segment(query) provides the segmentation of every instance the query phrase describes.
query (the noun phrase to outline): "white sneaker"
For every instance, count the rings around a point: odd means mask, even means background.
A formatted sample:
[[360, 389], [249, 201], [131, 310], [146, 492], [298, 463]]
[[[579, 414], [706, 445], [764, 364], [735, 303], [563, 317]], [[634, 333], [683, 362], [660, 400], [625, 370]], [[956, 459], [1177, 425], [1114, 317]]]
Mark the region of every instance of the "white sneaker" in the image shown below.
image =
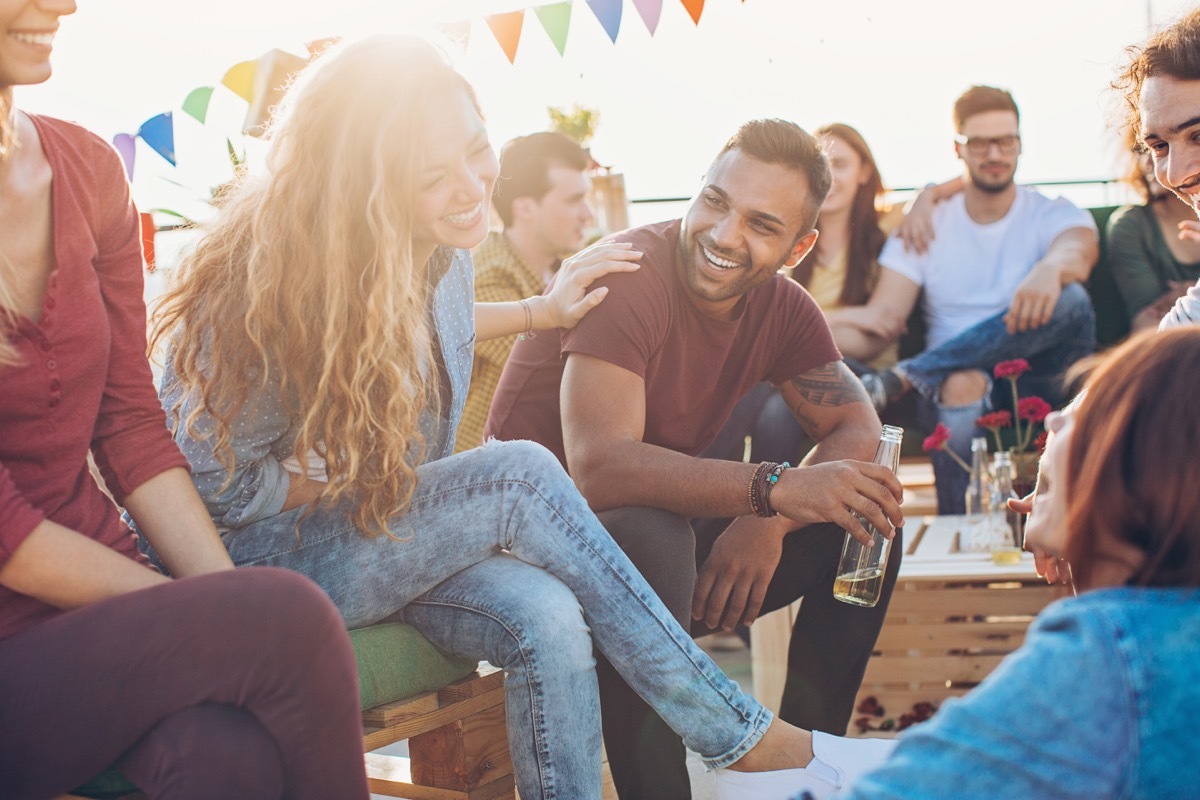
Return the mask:
[[722, 769], [716, 771], [716, 800], [791, 800], [807, 790], [814, 800], [823, 800], [854, 785], [862, 775], [885, 762], [898, 742], [892, 739], [851, 739], [813, 731], [814, 759], [807, 767], [763, 772], [745, 772]]

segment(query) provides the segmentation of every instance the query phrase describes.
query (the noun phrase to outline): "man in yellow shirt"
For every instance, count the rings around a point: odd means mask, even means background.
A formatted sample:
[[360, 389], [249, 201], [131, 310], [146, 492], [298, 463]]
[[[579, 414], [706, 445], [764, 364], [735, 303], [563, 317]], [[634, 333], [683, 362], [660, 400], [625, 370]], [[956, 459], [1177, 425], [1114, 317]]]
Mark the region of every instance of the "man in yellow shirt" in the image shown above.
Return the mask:
[[[583, 243], [585, 231], [595, 217], [588, 201], [591, 183], [586, 172], [592, 164], [588, 152], [560, 133], [546, 132], [520, 137], [507, 143], [501, 151], [500, 170], [492, 202], [503, 224], [503, 231], [492, 231], [474, 253], [476, 301], [489, 302], [514, 301], [541, 293], [564, 257], [577, 251]], [[511, 336], [476, 343], [470, 387], [455, 446], [456, 453], [480, 445], [492, 395], [516, 338]]]

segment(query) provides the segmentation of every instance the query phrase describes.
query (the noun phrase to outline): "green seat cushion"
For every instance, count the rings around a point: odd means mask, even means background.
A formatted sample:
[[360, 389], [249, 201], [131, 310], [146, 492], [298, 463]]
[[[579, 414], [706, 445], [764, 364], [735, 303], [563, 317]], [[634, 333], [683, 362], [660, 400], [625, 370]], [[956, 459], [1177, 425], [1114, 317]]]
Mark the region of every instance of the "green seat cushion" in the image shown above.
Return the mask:
[[115, 769], [109, 769], [87, 783], [83, 786], [73, 790], [70, 794], [105, 800], [136, 792], [138, 788]]
[[384, 623], [350, 631], [350, 636], [357, 658], [360, 683], [361, 704], [364, 709], [439, 689], [475, 671], [479, 662], [448, 656], [440, 652], [412, 627], [401, 623]]

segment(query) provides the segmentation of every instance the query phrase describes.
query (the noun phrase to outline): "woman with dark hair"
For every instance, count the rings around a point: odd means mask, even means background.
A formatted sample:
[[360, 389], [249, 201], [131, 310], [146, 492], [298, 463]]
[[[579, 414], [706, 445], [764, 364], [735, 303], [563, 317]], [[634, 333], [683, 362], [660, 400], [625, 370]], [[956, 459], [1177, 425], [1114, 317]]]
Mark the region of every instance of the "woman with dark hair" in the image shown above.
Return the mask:
[[967, 797], [1073, 799], [1195, 797], [1200, 781], [1200, 756], [1191, 711], [1200, 707], [1200, 548], [1200, 417], [1195, 412], [1195, 398], [1200, 395], [1200, 329], [1189, 327], [1162, 333], [1138, 335], [1099, 360], [1081, 399], [1046, 420], [1051, 432], [1027, 530], [1028, 543], [1067, 560], [1078, 594], [1047, 607], [1029, 629], [1025, 643], [965, 698], [948, 701], [932, 720], [906, 731], [893, 754], [840, 799]]

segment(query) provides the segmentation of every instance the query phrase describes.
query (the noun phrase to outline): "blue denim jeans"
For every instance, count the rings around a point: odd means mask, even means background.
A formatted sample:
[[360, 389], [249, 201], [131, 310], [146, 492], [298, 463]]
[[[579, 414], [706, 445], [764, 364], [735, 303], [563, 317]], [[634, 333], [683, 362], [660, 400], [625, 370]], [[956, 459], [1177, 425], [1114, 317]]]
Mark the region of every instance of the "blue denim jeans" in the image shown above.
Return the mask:
[[[1027, 359], [1033, 369], [1019, 380], [1023, 395], [1038, 394], [1057, 407], [1065, 400], [1061, 374], [1076, 361], [1095, 351], [1095, 315], [1089, 296], [1081, 284], [1073, 283], [1063, 288], [1050, 320], [1039, 328], [1015, 334], [1008, 333], [1001, 313], [979, 323], [939, 346], [898, 363], [894, 369], [903, 373], [920, 397], [919, 424], [929, 431], [940, 421], [952, 432], [947, 447], [970, 463], [970, 438], [984, 434], [974, 423], [980, 415], [996, 407], [1008, 408], [1011, 404], [1011, 392], [1006, 381], [998, 386], [992, 383], [992, 370], [997, 362], [1019, 358]], [[935, 475], [939, 514], [962, 514], [965, 510], [966, 473], [948, 454], [936, 452], [931, 457]], [[976, 369], [987, 375], [988, 389], [979, 400], [965, 405], [952, 406], [940, 403], [940, 386], [952, 373]]]
[[696, 646], [596, 519], [554, 456], [531, 442], [493, 442], [480, 448], [418, 467], [418, 487], [408, 512], [392, 521], [391, 532], [397, 538], [365, 536], [353, 525], [348, 507], [325, 505], [306, 515], [299, 508], [224, 534], [224, 541], [238, 566], [271, 565], [294, 569], [312, 578], [329, 594], [351, 628], [372, 624], [399, 613], [438, 645], [464, 656], [487, 658], [506, 670], [507, 721], [520, 794], [526, 798], [600, 798], [599, 714], [590, 640], [711, 769], [732, 764], [756, 744], [773, 718], [771, 712], [746, 695]]

